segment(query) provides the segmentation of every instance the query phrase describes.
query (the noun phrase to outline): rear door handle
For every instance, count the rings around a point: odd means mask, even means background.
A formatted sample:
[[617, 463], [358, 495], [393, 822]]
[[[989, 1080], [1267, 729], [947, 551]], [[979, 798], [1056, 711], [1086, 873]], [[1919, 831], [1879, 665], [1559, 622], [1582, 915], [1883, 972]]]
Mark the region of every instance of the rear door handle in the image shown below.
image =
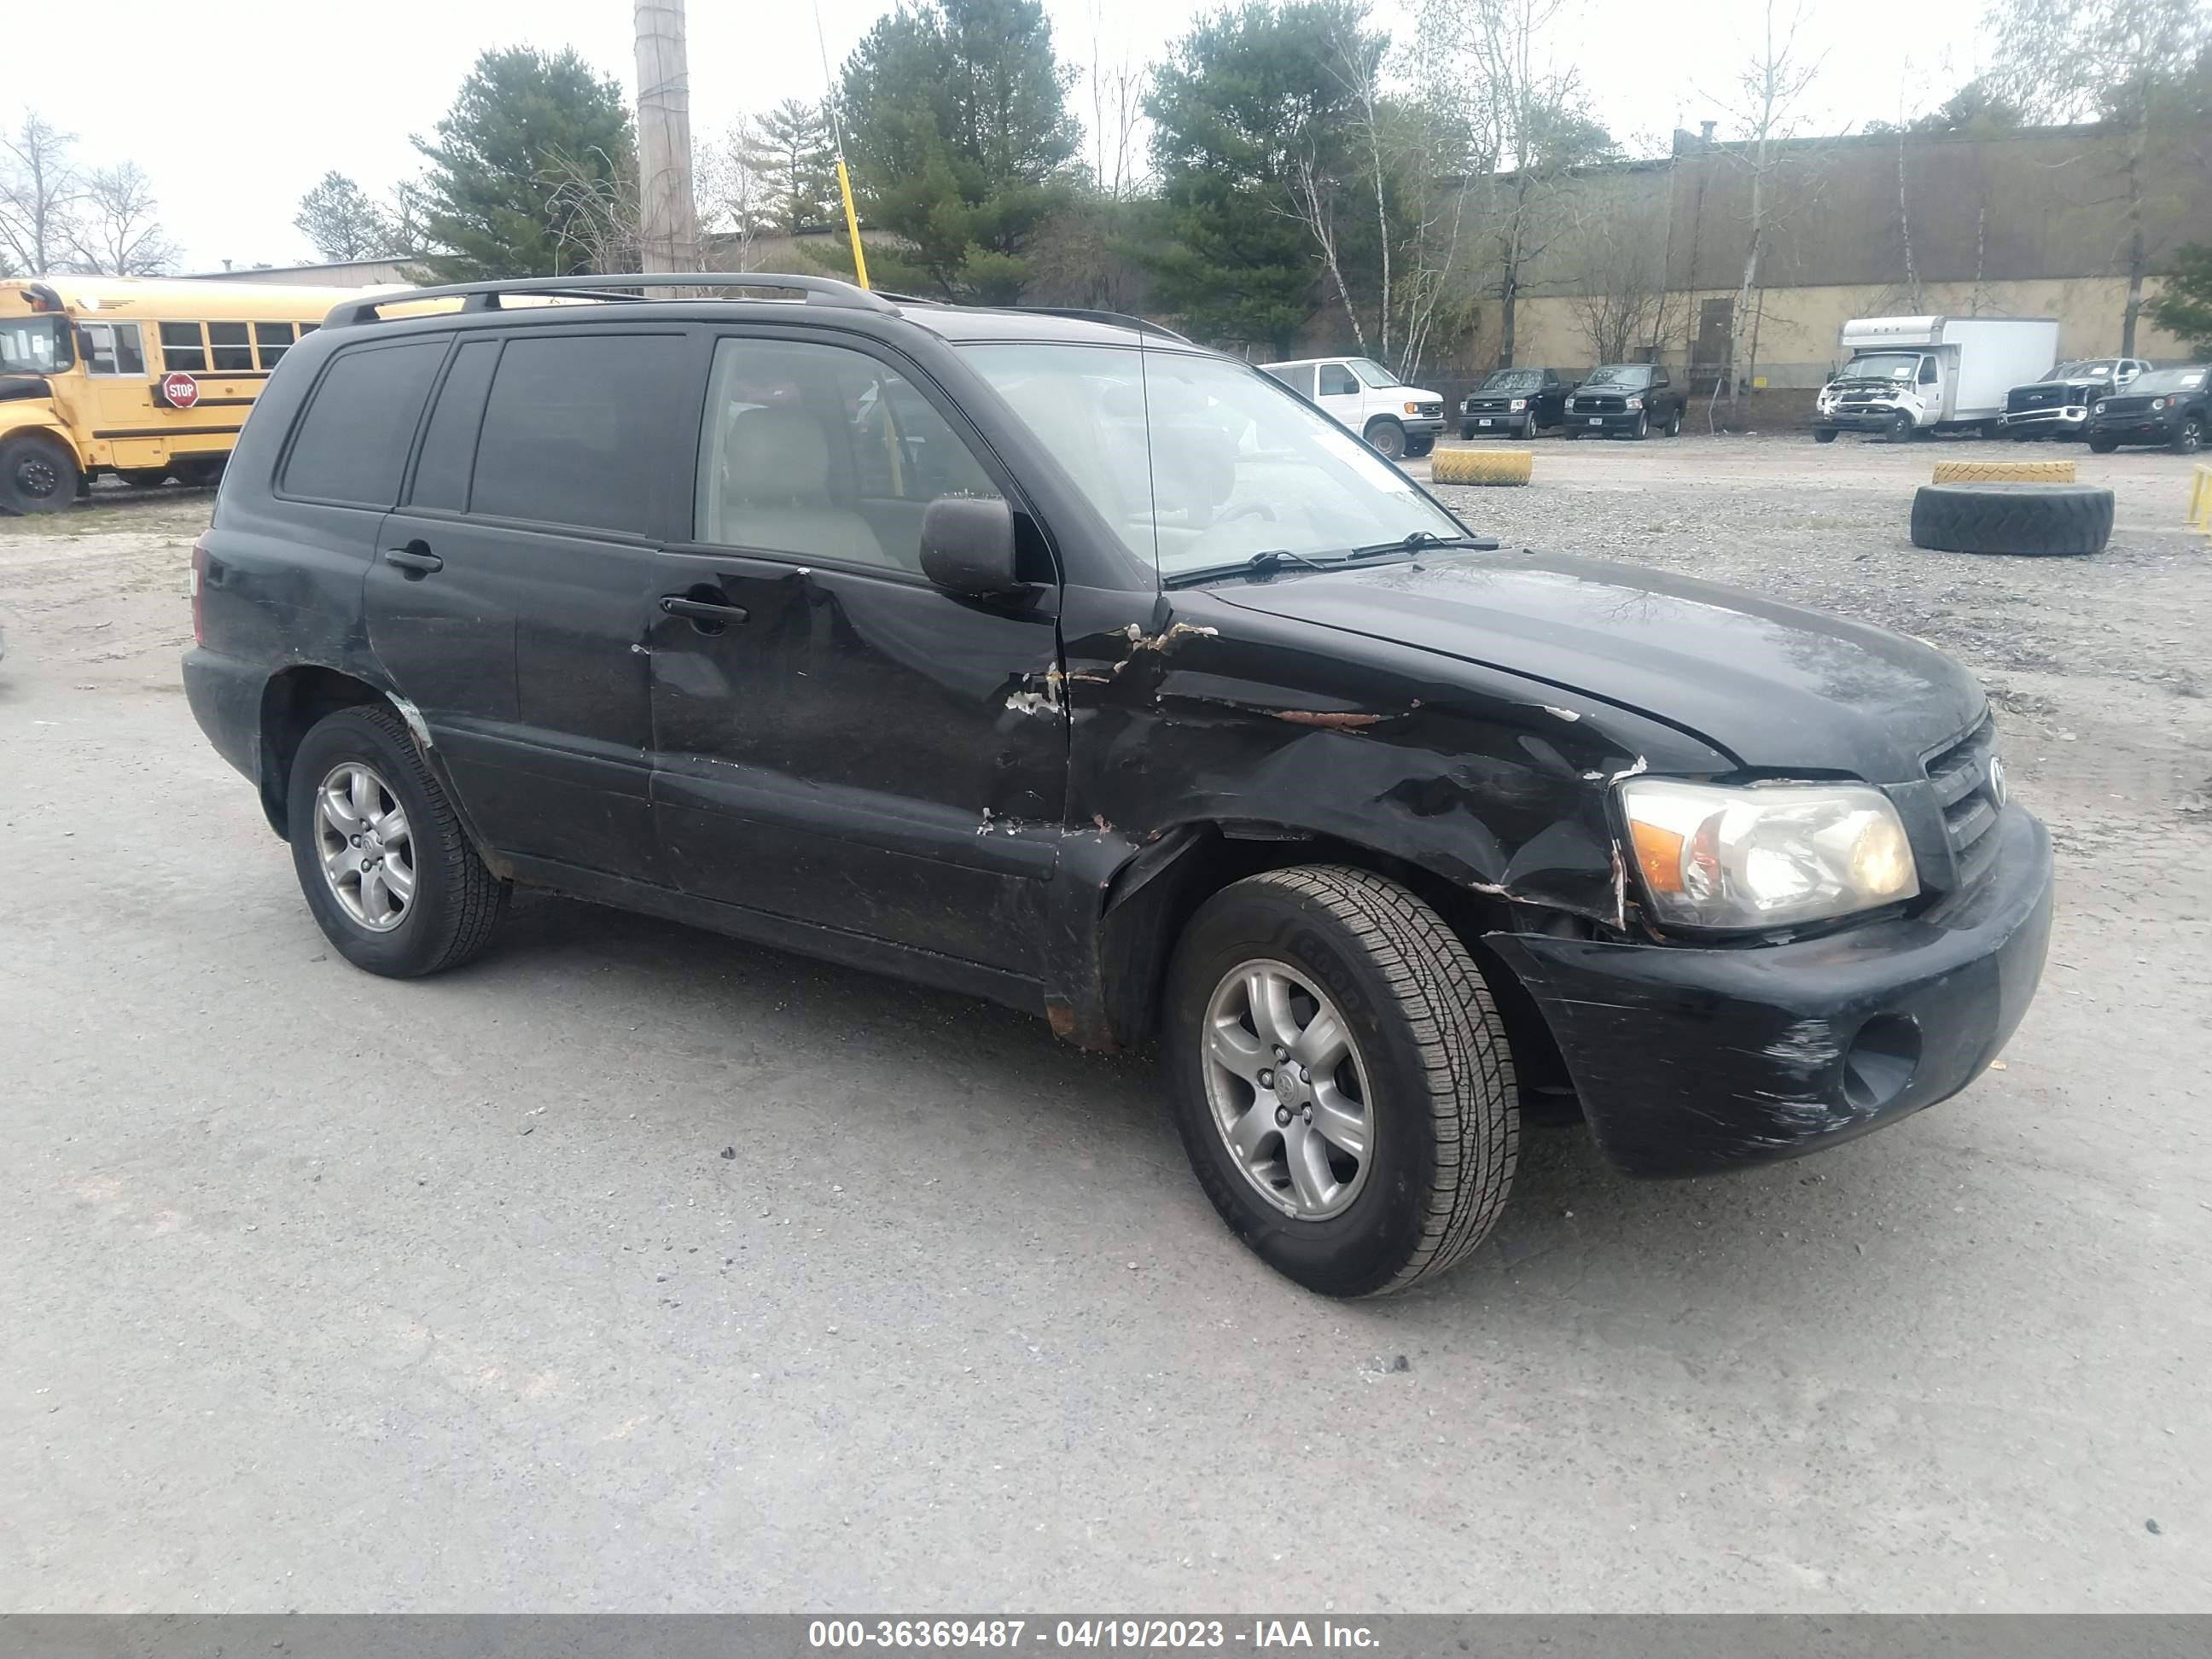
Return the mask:
[[404, 548], [386, 550], [382, 556], [386, 562], [411, 573], [425, 574], [441, 571], [443, 567], [442, 559], [420, 543], [413, 543]]
[[744, 607], [698, 600], [682, 594], [664, 595], [659, 604], [665, 615], [685, 617], [701, 626], [746, 623], [749, 619], [749, 611]]

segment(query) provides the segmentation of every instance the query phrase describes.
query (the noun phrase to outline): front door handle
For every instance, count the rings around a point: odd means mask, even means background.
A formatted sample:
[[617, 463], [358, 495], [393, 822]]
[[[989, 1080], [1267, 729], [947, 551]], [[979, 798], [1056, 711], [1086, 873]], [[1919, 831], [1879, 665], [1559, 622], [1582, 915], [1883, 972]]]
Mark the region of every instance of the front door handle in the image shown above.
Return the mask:
[[702, 632], [718, 631], [723, 626], [732, 623], [743, 623], [749, 620], [749, 611], [744, 607], [696, 599], [684, 594], [664, 595], [659, 603], [665, 614], [688, 617]]
[[441, 571], [443, 567], [442, 559], [428, 550], [427, 544], [418, 541], [410, 543], [405, 548], [385, 550], [382, 556], [386, 562], [399, 568], [413, 577]]

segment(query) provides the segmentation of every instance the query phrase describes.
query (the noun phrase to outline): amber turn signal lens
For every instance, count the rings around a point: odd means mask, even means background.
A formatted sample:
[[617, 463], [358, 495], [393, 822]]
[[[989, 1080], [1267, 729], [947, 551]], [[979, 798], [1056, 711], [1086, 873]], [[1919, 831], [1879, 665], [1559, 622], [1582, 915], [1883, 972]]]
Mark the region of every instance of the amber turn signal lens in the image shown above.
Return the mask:
[[1685, 837], [1674, 831], [1647, 822], [1632, 820], [1630, 825], [1639, 870], [1648, 890], [1654, 892], [1677, 893], [1683, 892], [1682, 862]]

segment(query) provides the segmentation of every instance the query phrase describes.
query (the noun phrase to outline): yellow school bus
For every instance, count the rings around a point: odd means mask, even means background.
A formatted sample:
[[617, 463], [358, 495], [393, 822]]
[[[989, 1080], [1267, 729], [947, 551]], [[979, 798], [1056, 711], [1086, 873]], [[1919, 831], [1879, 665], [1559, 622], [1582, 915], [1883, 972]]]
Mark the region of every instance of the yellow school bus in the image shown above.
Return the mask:
[[94, 477], [109, 473], [137, 484], [155, 484], [172, 477], [191, 485], [216, 479], [267, 374], [297, 338], [317, 327], [332, 307], [374, 291], [178, 279], [55, 276], [0, 280], [0, 514], [54, 511], [71, 506]]

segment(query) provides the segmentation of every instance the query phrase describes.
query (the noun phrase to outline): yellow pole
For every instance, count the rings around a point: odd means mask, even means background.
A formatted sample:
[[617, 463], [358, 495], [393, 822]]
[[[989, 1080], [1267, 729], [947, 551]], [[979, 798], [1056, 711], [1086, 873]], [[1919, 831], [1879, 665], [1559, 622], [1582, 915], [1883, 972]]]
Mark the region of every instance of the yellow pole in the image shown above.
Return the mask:
[[841, 152], [836, 160], [836, 169], [855, 266], [858, 285], [864, 289], [869, 289], [870, 285], [864, 251], [859, 230], [856, 210], [846, 163]]

